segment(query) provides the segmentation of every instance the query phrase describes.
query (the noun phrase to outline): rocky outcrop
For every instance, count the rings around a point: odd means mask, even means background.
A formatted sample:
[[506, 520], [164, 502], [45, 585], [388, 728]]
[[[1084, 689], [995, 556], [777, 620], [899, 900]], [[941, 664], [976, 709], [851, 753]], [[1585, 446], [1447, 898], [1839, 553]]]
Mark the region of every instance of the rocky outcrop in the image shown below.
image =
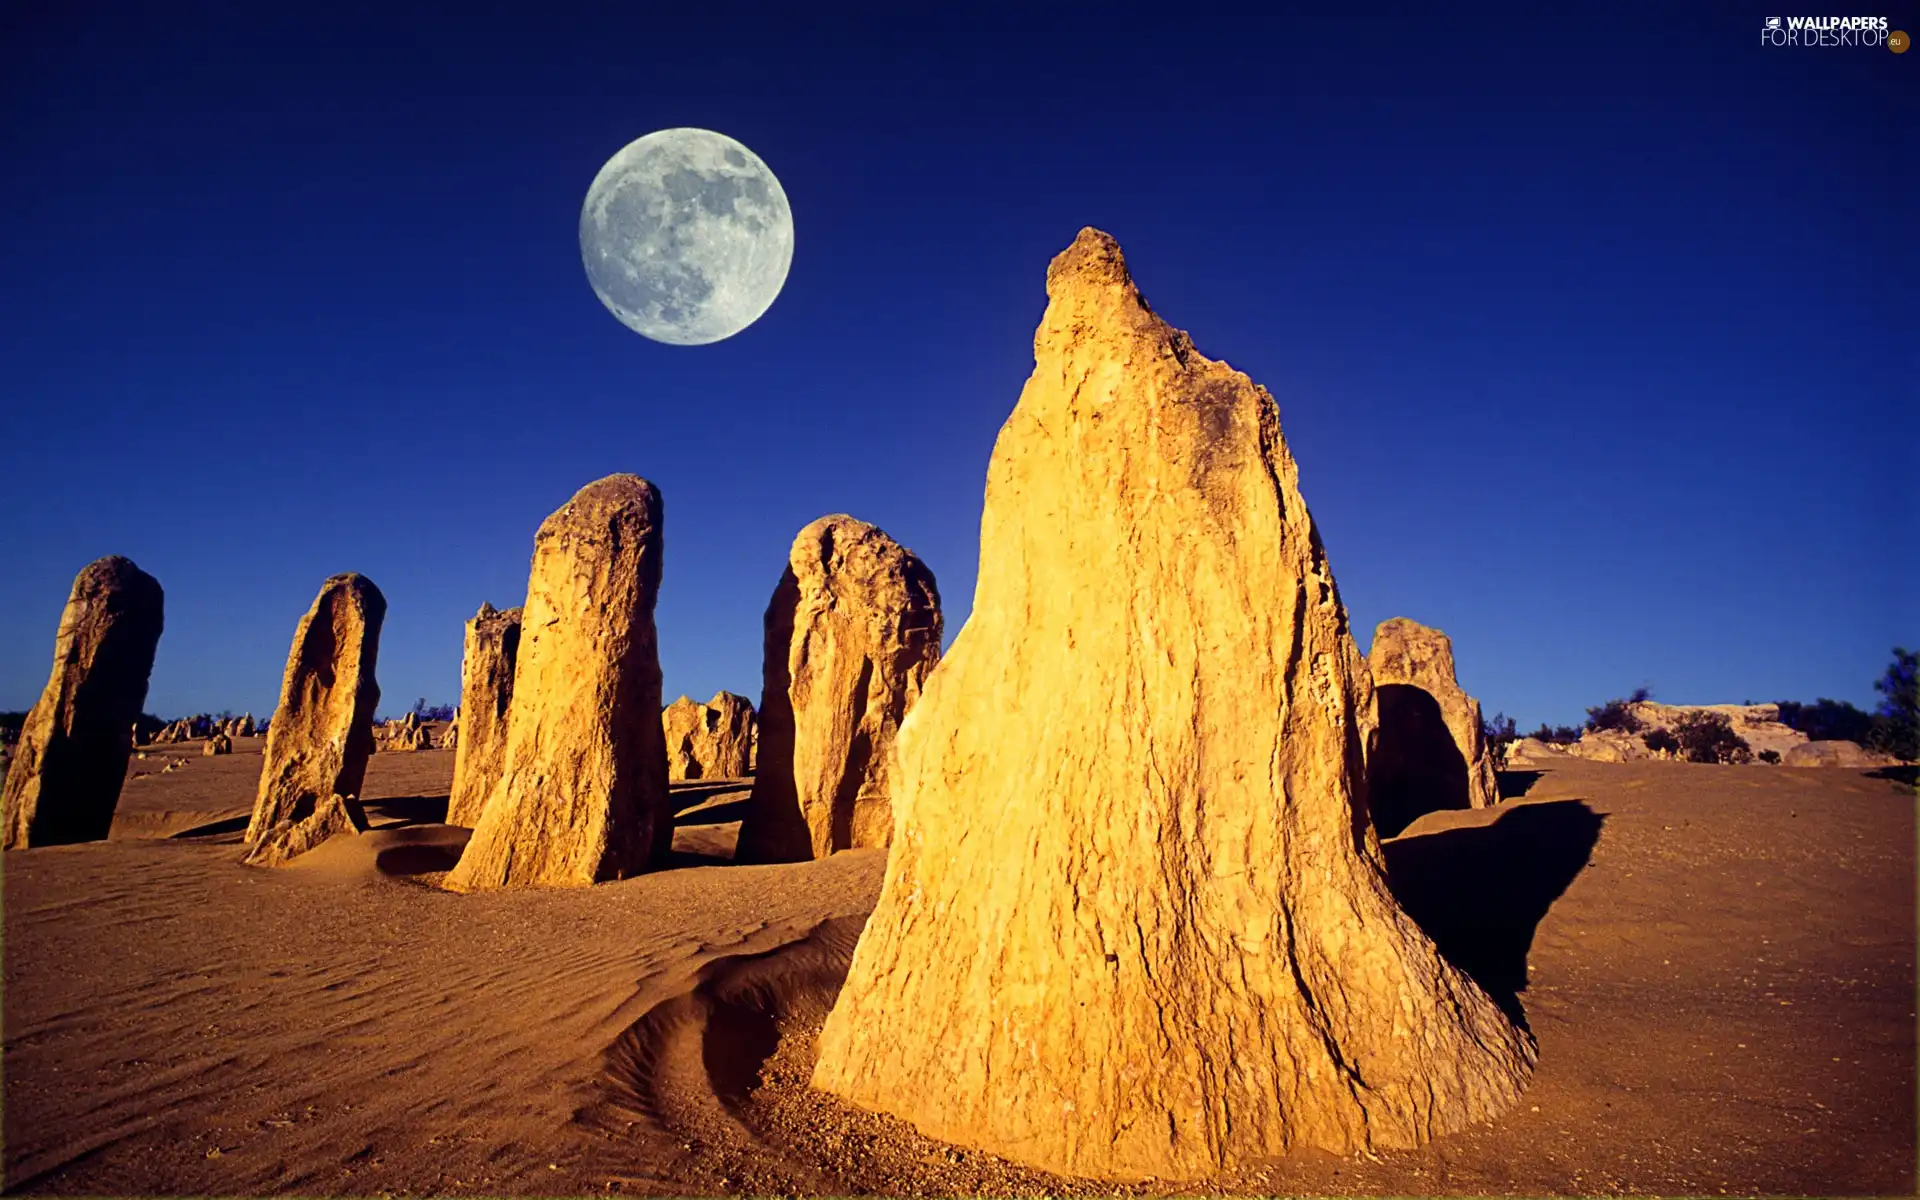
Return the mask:
[[1511, 767], [1524, 767], [1566, 761], [1567, 755], [1563, 747], [1534, 738], [1521, 738], [1512, 743], [1508, 750], [1506, 764]]
[[663, 711], [662, 716], [670, 781], [739, 778], [750, 773], [755, 717], [753, 706], [745, 697], [722, 690], [706, 705], [682, 696]]
[[502, 611], [484, 602], [475, 617], [466, 622], [458, 728], [448, 730], [456, 755], [447, 821], [453, 825], [474, 828], [500, 776], [506, 741], [506, 723], [514, 689], [515, 662], [521, 638], [522, 610], [518, 607]]
[[229, 755], [233, 752], [233, 746], [231, 738], [224, 732], [214, 734], [207, 739], [203, 746], [202, 755], [207, 757]]
[[255, 842], [245, 857], [247, 865], [267, 867], [281, 866], [335, 837], [356, 836], [367, 831], [368, 823], [361, 805], [355, 799], [333, 795], [316, 803], [309, 814], [297, 821], [282, 819]]
[[1124, 1179], [1183, 1179], [1301, 1147], [1347, 1153], [1415, 1145], [1502, 1113], [1519, 1097], [1535, 1054], [1532, 1042], [1481, 989], [1447, 962], [1392, 898], [1365, 804], [1365, 752], [1374, 713], [1371, 687], [1267, 391], [1203, 355], [1146, 307], [1110, 238], [1087, 229], [1048, 271], [1049, 306], [1035, 340], [1036, 366], [992, 453], [981, 525], [979, 582], [971, 616], [896, 737], [895, 829], [882, 891], [820, 1040], [814, 1086], [909, 1121], [925, 1134], [1059, 1172]]
[[1444, 633], [1405, 618], [1391, 618], [1377, 626], [1368, 659], [1378, 702], [1379, 729], [1368, 763], [1370, 805], [1376, 827], [1383, 836], [1395, 834], [1420, 815], [1434, 810], [1490, 807], [1499, 801], [1494, 765], [1485, 742], [1479, 704], [1458, 686], [1451, 641]]
[[1792, 767], [1871, 768], [1897, 765], [1899, 760], [1890, 755], [1866, 749], [1851, 741], [1841, 740], [1804, 741], [1789, 748], [1782, 757], [1782, 765]]
[[126, 558], [112, 555], [89, 564], [76, 575], [57, 630], [51, 674], [41, 696], [26, 716], [0, 791], [6, 850], [105, 839], [113, 820], [132, 747], [128, 732], [141, 713], [164, 620], [164, 596], [159, 583]]
[[896, 733], [939, 660], [943, 624], [935, 577], [918, 558], [878, 528], [845, 515], [818, 519], [802, 529], [791, 546], [789, 562], [766, 613], [759, 759], [747, 817], [742, 825], [738, 856], [747, 861], [786, 861], [825, 857], [838, 849], [887, 846], [894, 830], [890, 796], [891, 747]]
[[1629, 734], [1611, 731], [1589, 731], [1578, 740], [1565, 746], [1563, 753], [1568, 756], [1588, 761], [1615, 763], [1656, 760], [1663, 756], [1649, 747], [1639, 733]]
[[672, 833], [660, 712], [661, 679], [653, 614], [661, 578], [663, 510], [656, 487], [634, 475], [615, 475], [586, 486], [537, 531], [500, 780], [446, 886], [466, 891], [521, 885], [583, 885], [637, 874], [670, 848]]
[[377, 749], [395, 752], [415, 752], [433, 748], [430, 733], [421, 723], [415, 713], [409, 713], [405, 717], [388, 721], [381, 730], [376, 731]]
[[358, 797], [373, 744], [372, 720], [380, 693], [375, 673], [380, 632], [386, 609], [384, 597], [372, 581], [355, 573], [330, 577], [297, 627], [283, 678], [279, 703], [270, 723], [256, 802], [246, 835], [248, 845], [256, 844], [279, 824], [300, 825], [330, 796]]
[[1808, 742], [1806, 735], [1781, 722], [1778, 704], [1740, 705], [1670, 705], [1647, 701], [1628, 704], [1628, 710], [1641, 725], [1636, 737], [1652, 729], [1674, 730], [1688, 714], [1710, 712], [1725, 716], [1736, 735], [1743, 739], [1755, 755], [1769, 749], [1784, 756], [1793, 748]]

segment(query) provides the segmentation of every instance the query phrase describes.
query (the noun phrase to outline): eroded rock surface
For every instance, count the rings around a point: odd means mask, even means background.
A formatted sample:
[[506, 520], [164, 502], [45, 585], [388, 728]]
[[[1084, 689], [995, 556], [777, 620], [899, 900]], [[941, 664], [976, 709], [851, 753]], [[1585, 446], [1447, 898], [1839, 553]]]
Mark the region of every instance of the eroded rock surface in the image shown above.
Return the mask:
[[936, 581], [924, 564], [880, 529], [844, 514], [818, 519], [801, 530], [791, 547], [789, 562], [766, 613], [760, 740], [753, 793], [740, 837], [739, 857], [752, 861], [785, 861], [824, 857], [839, 849], [887, 846], [893, 832], [890, 786], [892, 741], [939, 660], [943, 623]]
[[751, 769], [752, 742], [756, 717], [752, 704], [745, 697], [722, 690], [706, 705], [682, 696], [662, 712], [670, 781], [737, 778], [747, 775]]
[[638, 874], [670, 848], [672, 832], [660, 707], [661, 679], [653, 613], [661, 579], [663, 507], [658, 489], [635, 475], [615, 475], [588, 485], [542, 524], [536, 536], [500, 775], [447, 886], [467, 891], [522, 885], [584, 885]]
[[1377, 699], [1379, 726], [1368, 767], [1370, 807], [1381, 836], [1391, 836], [1420, 815], [1434, 810], [1489, 807], [1499, 801], [1495, 768], [1483, 734], [1480, 705], [1458, 686], [1451, 641], [1444, 633], [1405, 618], [1392, 618], [1378, 625], [1368, 657]]
[[522, 630], [522, 608], [497, 610], [485, 602], [466, 625], [461, 698], [457, 724], [448, 729], [456, 757], [447, 823], [473, 828], [499, 779], [506, 743], [507, 718], [513, 694], [515, 662]]
[[280, 867], [337, 836], [357, 836], [367, 831], [368, 823], [362, 806], [354, 798], [332, 795], [316, 803], [310, 813], [298, 820], [281, 820], [259, 838], [245, 856], [247, 866]]
[[1112, 239], [1088, 229], [1051, 266], [1034, 370], [992, 453], [981, 526], [980, 580], [972, 615], [898, 733], [892, 791], [897, 823], [882, 893], [820, 1041], [814, 1086], [910, 1121], [926, 1134], [1060, 1172], [1130, 1179], [1181, 1179], [1298, 1147], [1345, 1152], [1412, 1146], [1505, 1111], [1528, 1079], [1535, 1048], [1489, 996], [1447, 962], [1392, 898], [1365, 805], [1364, 753], [1373, 713], [1368, 670], [1355, 645], [1270, 395], [1155, 317], [1135, 289]]
[[125, 557], [111, 556], [88, 564], [75, 578], [57, 630], [51, 674], [41, 696], [27, 715], [0, 789], [6, 850], [105, 839], [111, 826], [134, 743], [128, 733], [140, 716], [164, 619], [164, 597], [160, 584]]
[[330, 577], [297, 627], [283, 678], [279, 704], [269, 724], [259, 788], [245, 840], [252, 846], [282, 822], [295, 826], [306, 819], [323, 799], [360, 794], [368, 758], [373, 749], [373, 717], [380, 693], [375, 672], [386, 603], [379, 589], [366, 577], [350, 573]]

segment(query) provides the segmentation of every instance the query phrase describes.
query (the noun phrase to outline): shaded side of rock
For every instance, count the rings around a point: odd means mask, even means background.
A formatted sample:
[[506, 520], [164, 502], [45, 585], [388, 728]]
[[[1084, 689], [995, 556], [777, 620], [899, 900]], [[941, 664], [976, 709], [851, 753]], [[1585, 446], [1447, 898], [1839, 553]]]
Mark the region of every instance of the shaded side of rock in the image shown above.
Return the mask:
[[521, 885], [584, 885], [638, 874], [670, 848], [672, 831], [660, 710], [661, 681], [654, 614], [661, 576], [663, 507], [658, 488], [634, 475], [614, 475], [584, 487], [538, 530], [513, 679], [501, 773], [447, 886], [466, 891]]
[[159, 582], [122, 556], [109, 556], [89, 564], [76, 575], [57, 630], [52, 669], [41, 696], [26, 716], [0, 791], [6, 850], [105, 839], [111, 826], [133, 745], [128, 732], [140, 717], [164, 620], [164, 596]]
[[318, 802], [333, 795], [356, 796], [361, 790], [368, 758], [373, 750], [373, 716], [380, 694], [375, 672], [386, 603], [379, 589], [366, 577], [350, 573], [329, 577], [297, 626], [283, 678], [279, 704], [270, 722], [255, 806], [245, 838], [252, 845], [282, 822], [295, 823]]
[[889, 784], [894, 736], [939, 661], [943, 628], [935, 576], [915, 555], [876, 527], [844, 514], [817, 519], [799, 532], [766, 614], [759, 754], [753, 792], [740, 837], [740, 857], [750, 861], [788, 861], [825, 857], [838, 849], [887, 846], [894, 831]]
[[1405, 618], [1392, 618], [1378, 625], [1368, 657], [1379, 709], [1379, 727], [1369, 759], [1369, 798], [1375, 824], [1382, 836], [1394, 835], [1420, 815], [1435, 810], [1489, 807], [1499, 801], [1495, 768], [1484, 737], [1479, 704], [1458, 686], [1451, 641], [1444, 633]]

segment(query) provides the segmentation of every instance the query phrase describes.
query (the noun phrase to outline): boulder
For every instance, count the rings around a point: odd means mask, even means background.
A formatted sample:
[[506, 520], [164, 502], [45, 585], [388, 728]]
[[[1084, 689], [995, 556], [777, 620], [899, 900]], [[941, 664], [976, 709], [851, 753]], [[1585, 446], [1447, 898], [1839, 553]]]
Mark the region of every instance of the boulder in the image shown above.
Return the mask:
[[1866, 749], [1851, 741], [1841, 740], [1805, 741], [1789, 748], [1782, 757], [1782, 765], [1792, 767], [1871, 768], [1896, 765], [1899, 760], [1890, 755]]
[[371, 580], [355, 573], [329, 577], [297, 626], [283, 679], [279, 703], [270, 726], [255, 806], [245, 838], [252, 846], [283, 822], [297, 826], [330, 796], [358, 796], [373, 743], [372, 719], [380, 694], [375, 674], [380, 631], [386, 610], [385, 598]]
[[1566, 746], [1563, 751], [1568, 756], [1596, 762], [1619, 763], [1657, 760], [1663, 756], [1648, 747], [1640, 733], [1628, 734], [1615, 731], [1586, 730], [1578, 740]]
[[521, 638], [522, 610], [518, 607], [502, 611], [484, 602], [465, 628], [458, 735], [450, 728], [456, 755], [447, 823], [473, 829], [500, 777], [506, 741], [506, 723], [514, 688], [515, 662]]
[[206, 740], [202, 752], [202, 756], [210, 756], [230, 755], [233, 751], [232, 739], [224, 731], [214, 734]]
[[878, 528], [847, 515], [817, 519], [799, 532], [766, 614], [760, 723], [765, 733], [748, 810], [740, 835], [738, 857], [746, 861], [789, 861], [824, 857], [839, 849], [888, 846], [893, 830], [889, 780], [893, 738], [939, 660], [943, 626], [935, 577], [918, 558]]
[[1506, 762], [1510, 767], [1521, 767], [1563, 761], [1568, 757], [1562, 747], [1533, 738], [1520, 738], [1509, 745]]
[[1499, 799], [1494, 765], [1483, 735], [1480, 705], [1458, 686], [1451, 641], [1444, 633], [1405, 618], [1391, 618], [1377, 626], [1368, 658], [1377, 697], [1379, 728], [1368, 761], [1368, 797], [1375, 825], [1383, 837], [1394, 834], [1428, 810], [1492, 807]]
[[235, 722], [236, 729], [229, 732], [232, 737], [251, 737], [256, 735], [256, 726], [250, 712]]
[[164, 620], [164, 597], [160, 584], [125, 557], [111, 556], [89, 563], [75, 578], [56, 633], [52, 669], [43, 692], [25, 718], [0, 794], [0, 810], [4, 815], [4, 846], [7, 850], [105, 839], [112, 823], [133, 745], [127, 732], [140, 717]]
[[745, 697], [722, 690], [706, 705], [682, 696], [661, 713], [667, 753], [669, 779], [673, 781], [739, 778], [751, 771], [751, 746], [756, 722], [753, 706]]
[[457, 722], [449, 722], [441, 733], [439, 747], [444, 750], [457, 750], [459, 739], [458, 735], [459, 729]]
[[282, 819], [253, 844], [244, 859], [247, 865], [267, 867], [281, 866], [337, 836], [356, 836], [367, 831], [368, 824], [363, 808], [355, 798], [333, 795], [315, 804], [311, 812], [299, 821]]
[[662, 501], [657, 487], [633, 475], [615, 475], [588, 485], [542, 524], [536, 537], [500, 778], [446, 887], [467, 891], [522, 885], [583, 885], [635, 875], [670, 851], [672, 832], [660, 711], [661, 682], [654, 617], [662, 567]]
[[973, 612], [896, 737], [895, 832], [881, 893], [819, 1041], [814, 1086], [910, 1122], [924, 1134], [1065, 1174], [1176, 1181], [1311, 1146], [1340, 1154], [1408, 1147], [1502, 1114], [1522, 1094], [1535, 1045], [1477, 985], [1447, 962], [1392, 897], [1365, 802], [1365, 749], [1373, 731], [1373, 692], [1269, 394], [1162, 322], [1136, 292], [1112, 239], [1088, 229], [1052, 264], [1032, 375], [995, 445], [988, 471]]

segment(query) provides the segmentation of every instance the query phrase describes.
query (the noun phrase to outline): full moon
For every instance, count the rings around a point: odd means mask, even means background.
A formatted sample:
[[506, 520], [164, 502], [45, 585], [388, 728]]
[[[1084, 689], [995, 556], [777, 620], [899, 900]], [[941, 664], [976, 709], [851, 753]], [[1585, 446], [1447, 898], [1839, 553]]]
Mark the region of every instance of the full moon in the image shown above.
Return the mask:
[[794, 236], [790, 205], [778, 179], [758, 156], [730, 137], [702, 129], [676, 128], [653, 132], [628, 144], [603, 165], [589, 188], [580, 216], [579, 235], [586, 273], [598, 298], [621, 323], [652, 340], [675, 345], [705, 345], [736, 335], [763, 315], [781, 291], [791, 264]]

